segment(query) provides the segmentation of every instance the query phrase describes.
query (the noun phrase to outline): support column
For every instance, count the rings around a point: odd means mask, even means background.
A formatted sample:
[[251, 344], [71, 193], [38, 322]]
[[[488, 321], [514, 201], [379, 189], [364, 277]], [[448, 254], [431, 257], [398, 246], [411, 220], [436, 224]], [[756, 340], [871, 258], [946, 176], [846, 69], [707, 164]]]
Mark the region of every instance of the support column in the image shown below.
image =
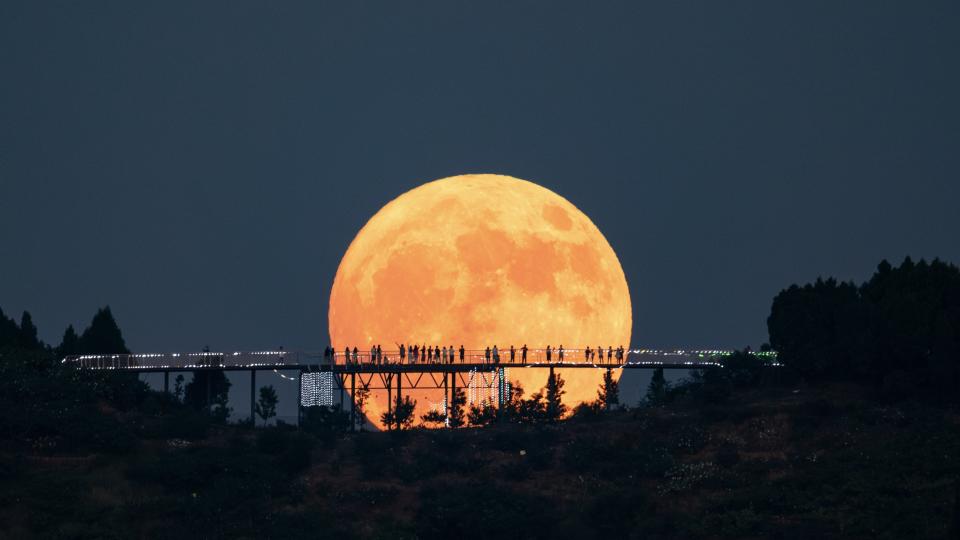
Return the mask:
[[[334, 374], [339, 387], [339, 399], [341, 410], [345, 405], [345, 376]], [[351, 377], [355, 376], [351, 372]]]
[[355, 379], [355, 373], [351, 373], [350, 389], [351, 407], [350, 413], [351, 423], [351, 431], [355, 431], [357, 422], [356, 408]]
[[[388, 415], [392, 413], [393, 408], [392, 407], [392, 374], [388, 374], [386, 377], [386, 383], [388, 395], [388, 401], [387, 399], [388, 409]], [[388, 430], [393, 427], [388, 423]]]
[[165, 394], [169, 394], [169, 371], [164, 371], [164, 392]]
[[[608, 367], [606, 371], [607, 371], [607, 377], [605, 381], [605, 385], [607, 381], [612, 381], [612, 368]], [[611, 405], [609, 401], [609, 396], [606, 396], [606, 410], [609, 411], [611, 410]], [[610, 389], [606, 388], [605, 393]]]
[[[455, 371], [451, 373], [451, 398], [449, 402], [450, 406], [455, 407], [456, 405], [457, 381], [457, 372]], [[449, 412], [448, 415], [449, 418]]]
[[449, 412], [450, 402], [448, 398], [448, 377], [449, 373], [446, 371], [444, 371], [444, 405], [445, 427], [449, 427]]
[[255, 412], [256, 400], [255, 396], [256, 390], [256, 370], [252, 369], [250, 373], [250, 397], [251, 401], [250, 408], [250, 413], [251, 425], [255, 427]]
[[[397, 377], [397, 404], [396, 411], [399, 412], [402, 403], [401, 399], [402, 383], [402, 373], [398, 372]], [[400, 430], [401, 428], [399, 416], [396, 417], [397, 423], [397, 429]]]

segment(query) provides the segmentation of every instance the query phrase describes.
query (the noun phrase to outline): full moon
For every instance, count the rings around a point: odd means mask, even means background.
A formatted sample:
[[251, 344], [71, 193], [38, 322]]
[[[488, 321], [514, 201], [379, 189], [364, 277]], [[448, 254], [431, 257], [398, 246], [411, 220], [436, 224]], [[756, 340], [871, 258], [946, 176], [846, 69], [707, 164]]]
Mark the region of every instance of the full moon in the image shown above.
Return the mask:
[[[601, 232], [583, 212], [559, 195], [536, 184], [509, 176], [479, 174], [455, 176], [430, 182], [402, 194], [379, 210], [356, 235], [342, 259], [331, 290], [328, 321], [331, 342], [339, 351], [348, 346], [365, 350], [377, 344], [394, 351], [399, 343], [479, 349], [496, 345], [502, 350], [527, 344], [531, 349], [562, 345], [568, 349], [629, 346], [633, 318], [628, 287], [619, 259]], [[566, 382], [564, 400], [569, 407], [596, 399], [603, 369], [558, 369]], [[546, 385], [547, 370], [517, 367], [509, 369], [508, 378], [521, 384], [527, 396]], [[372, 392], [367, 407], [368, 418], [377, 425], [386, 405], [386, 393]], [[417, 401], [417, 417], [430, 408], [429, 392], [409, 393]]]

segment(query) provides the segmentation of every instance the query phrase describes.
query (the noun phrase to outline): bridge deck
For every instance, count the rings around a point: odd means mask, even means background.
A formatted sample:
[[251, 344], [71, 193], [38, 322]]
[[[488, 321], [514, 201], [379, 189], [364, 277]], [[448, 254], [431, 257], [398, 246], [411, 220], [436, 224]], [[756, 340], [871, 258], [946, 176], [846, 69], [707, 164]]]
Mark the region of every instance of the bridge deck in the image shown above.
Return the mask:
[[[217, 352], [121, 354], [113, 355], [76, 355], [66, 357], [62, 362], [84, 369], [153, 372], [209, 370], [230, 371], [271, 370], [327, 371], [351, 373], [386, 372], [417, 372], [421, 373], [462, 372], [477, 370], [490, 370], [503, 367], [518, 368], [584, 368], [641, 369], [645, 368], [692, 369], [721, 366], [718, 358], [731, 352], [723, 350], [667, 351], [642, 349], [625, 351], [624, 359], [609, 358], [606, 354], [587, 359], [582, 349], [566, 350], [562, 356], [552, 350], [549, 361], [545, 350], [530, 349], [525, 360], [520, 351], [516, 351], [512, 361], [509, 351], [500, 351], [499, 362], [493, 355], [488, 359], [485, 351], [465, 351], [462, 361], [459, 355], [443, 356], [438, 360], [413, 359], [408, 356], [401, 358], [397, 351], [390, 351], [378, 356], [366, 351], [348, 356], [338, 352], [332, 357], [319, 353], [275, 351], [221, 353]], [[775, 353], [759, 353], [768, 356], [775, 361]]]

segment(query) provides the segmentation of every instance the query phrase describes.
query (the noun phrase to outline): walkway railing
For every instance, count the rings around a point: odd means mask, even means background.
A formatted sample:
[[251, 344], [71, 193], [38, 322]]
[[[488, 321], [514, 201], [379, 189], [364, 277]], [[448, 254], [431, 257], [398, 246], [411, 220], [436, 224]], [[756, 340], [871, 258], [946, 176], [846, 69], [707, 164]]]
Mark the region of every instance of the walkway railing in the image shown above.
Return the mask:
[[[65, 357], [62, 362], [86, 369], [154, 370], [235, 369], [293, 369], [315, 367], [332, 369], [339, 368], [386, 366], [440, 366], [449, 364], [494, 367], [498, 366], [613, 367], [654, 367], [667, 365], [694, 368], [720, 365], [719, 359], [733, 352], [729, 350], [668, 350], [636, 349], [624, 351], [623, 358], [618, 358], [617, 351], [603, 350], [602, 356], [595, 351], [593, 357], [587, 357], [584, 349], [551, 349], [549, 359], [546, 348], [529, 348], [524, 355], [522, 349], [515, 349], [512, 355], [509, 348], [496, 354], [482, 350], [464, 350], [462, 356], [458, 349], [437, 355], [411, 354], [407, 350], [402, 357], [399, 350], [385, 350], [378, 354], [373, 351], [337, 351], [331, 356], [322, 352], [274, 351], [112, 354], [108, 355], [73, 355]], [[755, 353], [765, 357], [776, 366], [776, 354], [772, 352]]]

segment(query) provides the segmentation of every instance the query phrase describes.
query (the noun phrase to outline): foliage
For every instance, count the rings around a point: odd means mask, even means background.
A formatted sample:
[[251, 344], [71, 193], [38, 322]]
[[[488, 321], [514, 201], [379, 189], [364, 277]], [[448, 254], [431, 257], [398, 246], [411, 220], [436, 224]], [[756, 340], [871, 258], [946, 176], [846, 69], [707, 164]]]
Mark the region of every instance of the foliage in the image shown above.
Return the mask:
[[551, 369], [546, 386], [545, 399], [546, 403], [543, 415], [544, 419], [549, 422], [556, 422], [564, 415], [567, 409], [565, 404], [562, 403], [562, 396], [565, 392], [563, 389], [565, 382], [562, 378], [559, 373], [554, 373]]
[[466, 394], [462, 388], [457, 388], [454, 393], [451, 403], [449, 405], [448, 410], [449, 426], [452, 428], [458, 428], [464, 426], [466, 422], [466, 418], [464, 410], [467, 401]]
[[229, 392], [231, 384], [224, 371], [220, 370], [195, 370], [193, 374], [193, 379], [185, 386], [184, 402], [196, 410], [201, 411], [207, 411], [222, 421], [225, 420], [229, 411], [227, 407]]
[[260, 396], [255, 406], [255, 411], [265, 424], [272, 418], [276, 416], [276, 410], [278, 401], [278, 397], [276, 391], [272, 385], [268, 385], [260, 388], [259, 392]]
[[370, 392], [368, 388], [361, 385], [361, 387], [357, 388], [354, 395], [354, 404], [355, 412], [354, 419], [357, 423], [360, 431], [363, 431], [366, 421], [366, 406], [368, 402]]
[[665, 379], [664, 375], [663, 368], [656, 368], [653, 372], [651, 380], [648, 387], [645, 399], [646, 403], [650, 405], [661, 405], [666, 402], [667, 394], [669, 386]]
[[432, 410], [422, 415], [421, 416], [421, 422], [427, 425], [431, 425], [437, 427], [444, 425], [447, 419], [446, 415], [442, 412], [437, 410]]
[[598, 403], [601, 408], [608, 411], [619, 405], [619, 382], [613, 376], [611, 369], [607, 369], [604, 373], [602, 382], [598, 392]]
[[497, 408], [488, 403], [482, 403], [484, 404], [471, 406], [467, 416], [471, 426], [485, 426], [497, 420]]
[[332, 407], [316, 406], [303, 408], [303, 415], [301, 421], [301, 429], [309, 433], [316, 435], [324, 440], [330, 440], [332, 437], [349, 431], [351, 427], [351, 422], [350, 413], [342, 410], [340, 404]]
[[381, 422], [391, 430], [395, 429], [399, 430], [410, 429], [415, 418], [414, 412], [417, 401], [411, 400], [409, 396], [404, 396], [402, 401], [398, 401], [390, 411], [384, 412], [381, 416]]
[[960, 268], [940, 261], [914, 263], [908, 256], [896, 269], [885, 261], [881, 262], [870, 280], [858, 287], [853, 284], [820, 279], [802, 287], [794, 285], [778, 294], [774, 300], [768, 320], [770, 343], [778, 352], [779, 359], [795, 376], [813, 380], [859, 380], [885, 384], [896, 395], [905, 393], [956, 400], [960, 392]]

